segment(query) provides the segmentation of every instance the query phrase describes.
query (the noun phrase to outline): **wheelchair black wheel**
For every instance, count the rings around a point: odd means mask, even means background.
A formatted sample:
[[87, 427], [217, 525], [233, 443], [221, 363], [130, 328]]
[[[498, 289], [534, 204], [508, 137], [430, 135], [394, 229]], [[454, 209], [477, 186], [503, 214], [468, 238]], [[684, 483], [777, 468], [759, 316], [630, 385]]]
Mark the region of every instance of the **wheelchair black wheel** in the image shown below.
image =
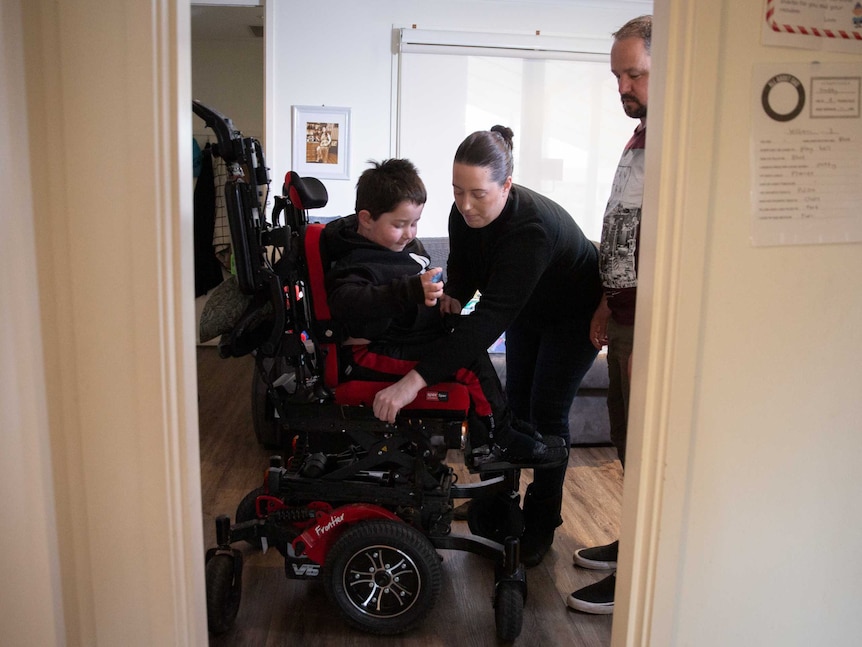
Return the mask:
[[513, 642], [520, 634], [522, 630], [524, 599], [521, 589], [517, 584], [506, 582], [500, 582], [497, 587], [494, 605], [497, 636], [501, 642]]
[[442, 583], [442, 569], [439, 556], [426, 536], [402, 522], [386, 520], [372, 520], [359, 523], [346, 530], [332, 546], [324, 563], [324, 585], [328, 597], [338, 608], [348, 624], [367, 632], [380, 635], [401, 633], [415, 627], [434, 606], [439, 595]]
[[218, 553], [206, 562], [205, 573], [207, 613], [208, 627], [210, 632], [217, 634], [223, 633], [230, 629], [234, 622], [238, 612], [241, 598], [242, 578], [242, 556], [237, 550], [230, 553]]
[[[281, 423], [277, 417], [274, 404], [268, 393], [267, 385], [256, 366], [252, 374], [251, 394], [252, 400], [252, 419], [254, 432], [258, 443], [267, 449], [281, 449], [281, 441], [282, 432]], [[271, 381], [286, 371], [286, 363], [282, 358], [277, 359], [265, 358], [262, 363]]]
[[473, 499], [468, 509], [467, 517], [468, 525], [471, 533], [502, 544], [508, 536], [520, 537], [524, 529], [523, 513], [518, 505], [518, 500], [503, 494], [494, 494]]
[[[263, 486], [251, 491], [241, 500], [236, 509], [235, 520], [237, 524], [252, 520], [257, 518], [256, 507], [256, 501], [257, 497], [265, 493]], [[248, 539], [247, 543], [257, 550], [262, 550], [262, 544], [260, 538]]]

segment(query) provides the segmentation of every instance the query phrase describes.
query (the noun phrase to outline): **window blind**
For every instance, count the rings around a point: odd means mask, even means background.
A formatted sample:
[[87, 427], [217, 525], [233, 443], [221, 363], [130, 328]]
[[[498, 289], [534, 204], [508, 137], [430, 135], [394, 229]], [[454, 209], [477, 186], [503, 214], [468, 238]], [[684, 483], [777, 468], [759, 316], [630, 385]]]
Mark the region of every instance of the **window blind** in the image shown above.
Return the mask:
[[599, 240], [604, 209], [619, 157], [637, 122], [624, 115], [609, 64], [610, 37], [601, 41], [585, 38], [400, 29], [397, 34], [396, 119], [394, 123], [396, 156], [409, 158], [418, 167], [429, 193], [419, 232], [420, 237], [446, 236], [448, 215], [452, 202], [451, 171], [454, 152], [465, 136], [476, 130], [486, 130], [498, 123], [514, 130], [514, 181], [541, 192], [566, 208], [591, 240]]

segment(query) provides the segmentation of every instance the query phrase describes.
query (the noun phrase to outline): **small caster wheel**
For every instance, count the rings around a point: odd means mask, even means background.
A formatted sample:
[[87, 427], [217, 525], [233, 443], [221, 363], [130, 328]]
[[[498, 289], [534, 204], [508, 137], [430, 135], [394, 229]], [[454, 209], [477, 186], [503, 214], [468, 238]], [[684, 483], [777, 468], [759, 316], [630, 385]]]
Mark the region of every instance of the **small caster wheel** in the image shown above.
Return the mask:
[[497, 585], [494, 602], [497, 635], [501, 642], [512, 642], [521, 634], [523, 618], [524, 597], [520, 586], [515, 583], [501, 582]]
[[230, 629], [234, 622], [238, 612], [241, 598], [243, 557], [238, 550], [229, 552], [218, 552], [212, 555], [206, 564], [205, 571], [208, 630], [215, 634], [223, 633]]

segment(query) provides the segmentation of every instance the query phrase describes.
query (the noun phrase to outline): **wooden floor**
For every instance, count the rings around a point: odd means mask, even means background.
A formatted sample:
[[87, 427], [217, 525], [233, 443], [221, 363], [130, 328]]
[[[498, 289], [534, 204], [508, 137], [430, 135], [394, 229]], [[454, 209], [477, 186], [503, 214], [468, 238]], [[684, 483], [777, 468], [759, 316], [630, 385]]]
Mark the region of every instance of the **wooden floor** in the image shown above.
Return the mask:
[[[270, 646], [294, 644], [309, 647], [339, 645], [355, 647], [388, 646], [434, 647], [454, 645], [472, 647], [498, 645], [491, 599], [494, 566], [486, 559], [458, 551], [443, 551], [444, 586], [437, 603], [417, 629], [397, 637], [377, 637], [357, 631], [344, 624], [326, 598], [321, 584], [286, 579], [283, 559], [275, 549], [264, 555], [238, 543], [245, 556], [242, 603], [233, 629], [221, 636], [209, 636], [212, 647]], [[606, 543], [617, 538], [622, 490], [622, 472], [612, 447], [575, 448], [571, 451], [563, 509], [564, 525], [557, 530], [553, 547], [540, 566], [527, 570], [529, 594], [525, 605], [522, 634], [515, 645], [596, 647], [610, 644], [612, 616], [594, 616], [569, 610], [564, 602], [571, 591], [605, 577], [606, 572], [581, 570], [572, 566], [572, 553], [576, 548]], [[250, 409], [252, 358], [220, 359], [215, 347], [198, 347], [200, 444], [203, 506], [202, 519], [206, 548], [215, 545], [214, 517], [226, 513], [233, 517], [237, 504], [248, 491], [260, 485], [270, 452], [258, 445], [253, 434]], [[455, 522], [452, 532], [467, 533], [466, 522]], [[449, 464], [459, 467], [459, 452], [451, 452]], [[460, 480], [475, 480], [464, 469]]]

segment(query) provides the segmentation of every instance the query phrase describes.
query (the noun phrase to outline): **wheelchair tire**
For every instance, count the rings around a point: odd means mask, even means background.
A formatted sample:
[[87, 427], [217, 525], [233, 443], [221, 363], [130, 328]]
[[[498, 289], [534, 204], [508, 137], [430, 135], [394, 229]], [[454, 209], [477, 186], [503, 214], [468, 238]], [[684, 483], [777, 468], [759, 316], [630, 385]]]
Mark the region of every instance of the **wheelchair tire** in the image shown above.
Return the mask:
[[208, 630], [215, 634], [220, 634], [229, 630], [233, 624], [238, 613], [241, 598], [242, 580], [242, 555], [235, 550], [232, 554], [224, 553], [216, 554], [206, 562], [205, 573]]
[[[266, 383], [256, 367], [252, 373], [251, 396], [253, 429], [258, 443], [267, 449], [273, 450], [282, 449], [282, 424], [275, 415], [275, 407], [269, 396]], [[284, 367], [284, 360], [265, 358], [262, 362], [271, 380], [285, 371], [279, 369]]]
[[522, 633], [524, 598], [520, 587], [506, 582], [500, 582], [497, 587], [494, 604], [497, 636], [501, 642], [512, 642]]
[[[256, 507], [256, 501], [257, 497], [265, 493], [264, 487], [258, 487], [247, 494], [240, 502], [237, 507], [235, 515], [235, 521], [237, 524], [252, 520], [257, 518]], [[262, 544], [260, 539], [251, 539], [246, 542], [257, 550], [262, 550]]]
[[324, 564], [323, 578], [327, 597], [336, 605], [347, 622], [354, 627], [373, 634], [384, 635], [401, 633], [414, 627], [422, 620], [435, 604], [442, 586], [442, 569], [439, 556], [428, 538], [417, 530], [401, 522], [386, 520], [371, 520], [358, 523], [343, 532], [330, 549]]
[[468, 509], [467, 519], [469, 529], [473, 534], [502, 544], [508, 536], [520, 537], [524, 528], [523, 512], [518, 505], [518, 500], [503, 494], [494, 494], [473, 499]]

